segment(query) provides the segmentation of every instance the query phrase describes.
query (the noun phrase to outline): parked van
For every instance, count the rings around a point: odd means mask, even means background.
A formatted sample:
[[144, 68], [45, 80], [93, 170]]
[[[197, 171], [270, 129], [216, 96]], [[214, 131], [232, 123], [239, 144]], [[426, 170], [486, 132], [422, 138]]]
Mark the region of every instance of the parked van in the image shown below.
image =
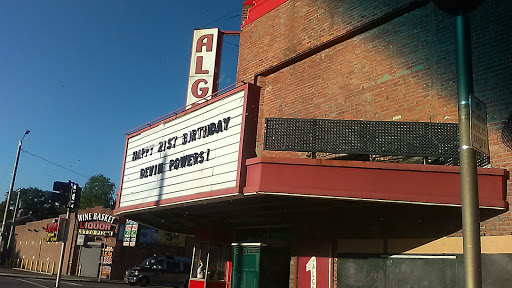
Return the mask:
[[147, 259], [140, 265], [136, 267], [128, 269], [124, 277], [125, 282], [131, 285], [139, 284], [141, 286], [155, 285], [175, 287], [185, 288], [188, 287], [188, 281], [190, 272], [191, 262], [190, 258], [175, 256], [152, 256]]

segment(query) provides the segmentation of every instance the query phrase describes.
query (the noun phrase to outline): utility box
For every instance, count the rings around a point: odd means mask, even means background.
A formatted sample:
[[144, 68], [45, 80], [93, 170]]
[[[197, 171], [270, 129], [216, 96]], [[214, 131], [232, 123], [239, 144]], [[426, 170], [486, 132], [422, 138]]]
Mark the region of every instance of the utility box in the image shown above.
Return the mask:
[[260, 281], [260, 264], [262, 245], [261, 243], [232, 243], [233, 251], [232, 281], [232, 288], [258, 288]]

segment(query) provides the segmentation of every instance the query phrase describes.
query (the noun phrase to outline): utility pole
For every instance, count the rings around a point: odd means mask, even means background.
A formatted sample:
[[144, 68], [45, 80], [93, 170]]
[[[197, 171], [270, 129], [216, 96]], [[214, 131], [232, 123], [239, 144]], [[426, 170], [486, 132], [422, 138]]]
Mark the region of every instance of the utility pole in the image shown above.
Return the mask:
[[7, 197], [3, 220], [2, 223], [2, 229], [0, 235], [0, 252], [2, 252], [2, 259], [0, 259], [1, 260], [3, 261], [4, 255], [4, 243], [5, 227], [7, 215], [9, 208], [10, 198], [13, 191], [16, 176], [18, 163], [23, 140], [30, 132], [30, 130], [26, 130], [23, 136], [19, 142], [17, 150], [16, 158], [15, 162], [12, 176], [10, 186]]
[[14, 229], [16, 217], [21, 191], [21, 189], [18, 189], [17, 192], [17, 198], [16, 203], [14, 209], [12, 220], [12, 225], [10, 228], [9, 237], [7, 243], [7, 251], [8, 249], [9, 251], [12, 238], [12, 236]]
[[64, 255], [65, 248], [67, 240], [67, 235], [69, 224], [70, 213], [70, 209], [68, 206], [67, 210], [65, 224], [64, 233], [62, 233], [62, 242], [60, 254], [59, 262], [56, 279], [55, 288], [59, 288], [60, 286], [60, 281]]

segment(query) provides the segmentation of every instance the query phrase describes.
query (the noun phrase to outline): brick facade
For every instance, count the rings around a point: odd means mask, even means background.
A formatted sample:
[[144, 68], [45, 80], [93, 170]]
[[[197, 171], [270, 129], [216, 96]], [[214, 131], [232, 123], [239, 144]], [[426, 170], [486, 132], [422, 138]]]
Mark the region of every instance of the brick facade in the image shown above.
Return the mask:
[[10, 264], [16, 267], [21, 267], [27, 270], [40, 271], [51, 274], [57, 272], [62, 242], [47, 242], [43, 239], [49, 235], [43, 228], [46, 228], [47, 224], [52, 223], [52, 218], [39, 221], [31, 222], [21, 226], [17, 226], [15, 230], [15, 234], [13, 243], [14, 251], [9, 258], [11, 263]]
[[[53, 274], [57, 273], [62, 242], [48, 242], [44, 240], [49, 234], [43, 229], [54, 219], [44, 219], [44, 220], [32, 222], [16, 227], [14, 239], [14, 253], [11, 257], [13, 260], [12, 265], [28, 270], [43, 272]], [[77, 229], [78, 221], [73, 212], [70, 216], [68, 233], [64, 235], [66, 242], [63, 259], [62, 272], [65, 275], [77, 275], [79, 271], [78, 263], [79, 251], [80, 247], [76, 245], [77, 239]], [[88, 236], [88, 242], [100, 242], [112, 247], [116, 247], [117, 228], [119, 221], [116, 221], [114, 237], [109, 237], [105, 240], [102, 236]], [[112, 210], [100, 207], [80, 209], [76, 214], [87, 213], [94, 213], [112, 215]], [[65, 223], [65, 215], [60, 215], [57, 219], [59, 219], [59, 229], [64, 229]], [[26, 264], [21, 264], [23, 259]], [[37, 270], [35, 266], [37, 263]]]
[[[305, 153], [262, 151], [262, 144], [265, 117], [283, 117], [361, 120], [447, 122], [457, 122], [457, 90], [455, 48], [455, 18], [441, 11], [430, 1], [395, 0], [379, 1], [289, 0], [243, 27], [241, 35], [238, 71], [238, 81], [255, 82], [262, 87], [257, 140], [258, 154], [264, 156], [306, 157]], [[487, 103], [491, 164], [494, 168], [512, 169], [512, 150], [503, 143], [503, 133], [507, 119], [512, 113], [512, 98], [509, 94], [512, 87], [512, 55], [508, 50], [512, 42], [512, 7], [504, 1], [484, 1], [471, 15], [475, 96]], [[481, 223], [481, 235], [503, 236], [512, 234], [512, 213], [507, 211]], [[508, 182], [507, 202], [512, 202], [512, 183]]]

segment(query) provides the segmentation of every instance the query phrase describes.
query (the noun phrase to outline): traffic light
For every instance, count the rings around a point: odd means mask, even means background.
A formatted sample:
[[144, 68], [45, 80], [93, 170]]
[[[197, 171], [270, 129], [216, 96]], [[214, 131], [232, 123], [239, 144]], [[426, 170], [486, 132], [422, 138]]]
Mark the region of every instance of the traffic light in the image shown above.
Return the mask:
[[67, 203], [67, 198], [63, 197], [63, 196], [60, 192], [58, 193], [50, 192], [50, 198], [51, 202], [59, 204], [61, 206], [66, 205]]
[[69, 202], [70, 198], [69, 197], [71, 189], [71, 181], [65, 182], [55, 181], [53, 187], [53, 191], [57, 191], [60, 193], [54, 193], [58, 195], [52, 195], [52, 198], [56, 200], [60, 205], [64, 205], [67, 206]]
[[59, 195], [51, 197], [56, 199], [59, 204], [67, 207], [71, 209], [78, 209], [81, 196], [81, 189], [78, 184], [70, 181], [66, 182], [55, 181], [53, 186], [53, 190], [60, 193], [53, 193]]

